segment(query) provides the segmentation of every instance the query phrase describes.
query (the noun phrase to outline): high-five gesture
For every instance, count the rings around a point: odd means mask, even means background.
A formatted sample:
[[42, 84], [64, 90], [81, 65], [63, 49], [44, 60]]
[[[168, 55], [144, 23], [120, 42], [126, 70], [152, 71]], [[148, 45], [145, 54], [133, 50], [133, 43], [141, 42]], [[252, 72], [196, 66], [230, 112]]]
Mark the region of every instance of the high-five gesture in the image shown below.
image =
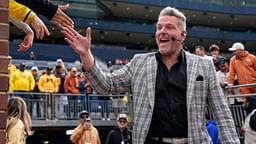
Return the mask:
[[60, 28], [67, 27], [74, 27], [74, 23], [72, 19], [63, 12], [69, 8], [69, 4], [65, 4], [67, 5], [58, 5], [58, 8], [56, 12], [51, 20], [51, 22]]
[[90, 27], [86, 29], [86, 36], [83, 36], [77, 32], [77, 31], [70, 27], [65, 27], [63, 31], [62, 32], [65, 36], [65, 41], [73, 48], [75, 52], [79, 54], [83, 63], [85, 69], [87, 70], [91, 69], [94, 63], [94, 59], [91, 53], [91, 49], [90, 51], [91, 45], [91, 29]]

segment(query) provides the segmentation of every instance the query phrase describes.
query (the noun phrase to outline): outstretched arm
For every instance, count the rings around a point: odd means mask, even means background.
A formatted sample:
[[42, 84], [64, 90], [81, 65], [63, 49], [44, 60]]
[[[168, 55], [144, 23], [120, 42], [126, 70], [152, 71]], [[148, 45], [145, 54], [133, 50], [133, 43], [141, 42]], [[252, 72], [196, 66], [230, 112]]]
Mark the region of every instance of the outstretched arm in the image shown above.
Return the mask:
[[31, 47], [32, 47], [34, 37], [34, 33], [32, 29], [31, 29], [29, 25], [21, 21], [20, 21], [13, 17], [9, 17], [9, 21], [17, 27], [22, 30], [26, 33], [26, 35], [23, 41], [19, 46], [18, 52], [19, 51], [25, 51]]
[[89, 26], [86, 30], [86, 36], [84, 36], [80, 35], [77, 31], [70, 27], [65, 27], [63, 31], [62, 32], [65, 36], [65, 40], [74, 50], [77, 54], [79, 54], [83, 63], [83, 66], [85, 70], [91, 70], [94, 64], [94, 58], [91, 52], [91, 29]]
[[71, 18], [64, 13], [64, 12], [68, 7], [69, 9], [69, 4], [63, 5], [56, 5], [47, 0], [15, 0], [18, 2], [27, 6], [35, 11], [40, 14], [44, 16], [49, 20], [51, 20], [52, 23], [61, 28], [66, 27], [73, 27], [74, 23]]
[[69, 4], [65, 4], [67, 5], [58, 5], [58, 8], [53, 17], [52, 19], [51, 17], [51, 22], [60, 28], [69, 27], [74, 27], [74, 23], [72, 19], [67, 15], [64, 12], [65, 10], [69, 8]]
[[45, 25], [38, 16], [35, 16], [32, 21], [31, 24], [31, 25], [33, 28], [35, 30], [37, 39], [43, 39], [45, 33], [48, 37], [50, 34], [46, 26]]
[[49, 32], [46, 26], [45, 25], [39, 18], [35, 13], [25, 6], [13, 0], [10, 0], [9, 3], [9, 7], [10, 13], [9, 11], [9, 16], [12, 17], [16, 18], [16, 19], [24, 22], [31, 25], [36, 32], [36, 36], [38, 39], [42, 39], [44, 36], [44, 32], [47, 35], [49, 35]]

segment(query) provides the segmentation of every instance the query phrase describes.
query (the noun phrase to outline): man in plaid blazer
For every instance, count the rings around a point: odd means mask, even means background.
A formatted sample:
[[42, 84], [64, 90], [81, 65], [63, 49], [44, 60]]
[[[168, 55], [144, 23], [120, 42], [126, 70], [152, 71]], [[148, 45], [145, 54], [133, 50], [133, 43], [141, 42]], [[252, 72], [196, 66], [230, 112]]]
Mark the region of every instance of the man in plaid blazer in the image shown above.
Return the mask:
[[[106, 73], [101, 70], [93, 56], [90, 49], [91, 45], [91, 29], [87, 28], [85, 37], [81, 35], [72, 28], [65, 28], [63, 32], [67, 43], [79, 54], [83, 62], [83, 66], [86, 75], [95, 91], [101, 94], [108, 94], [116, 92], [129, 92], [133, 94], [134, 112], [133, 144], [154, 143], [173, 143], [206, 144], [210, 144], [211, 140], [205, 127], [205, 116], [207, 104], [210, 108], [217, 121], [221, 142], [224, 144], [239, 144], [240, 142], [237, 135], [232, 117], [225, 97], [217, 81], [213, 63], [209, 60], [188, 53], [183, 50], [183, 44], [186, 37], [186, 18], [181, 12], [174, 8], [170, 7], [166, 7], [160, 13], [156, 27], [156, 40], [158, 47], [158, 52], [136, 55], [129, 63], [119, 70], [110, 73]], [[166, 92], [162, 94], [168, 97], [173, 97], [175, 101], [180, 98], [184, 98], [184, 113], [177, 111], [173, 113], [164, 111], [172, 106], [171, 110], [178, 110], [175, 103], [167, 100], [159, 102], [165, 104], [163, 112], [158, 101], [163, 96], [158, 94], [161, 88], [158, 84], [163, 84], [169, 80], [160, 78], [160, 76], [168, 76], [168, 74], [159, 74], [166, 69], [168, 73], [172, 73], [172, 70], [179, 70], [175, 73], [174, 80], [176, 75], [185, 83], [170, 81], [171, 85], [178, 83], [177, 87], [181, 89], [180, 91], [168, 85], [162, 85]], [[166, 134], [155, 137], [149, 134], [150, 130], [162, 132], [162, 129], [156, 128], [152, 130], [152, 123], [157, 124], [154, 120], [158, 111], [163, 118], [171, 119], [172, 127], [165, 120], [161, 121], [169, 128], [172, 129], [170, 137]], [[182, 118], [186, 119], [185, 123], [180, 122], [174, 123], [175, 114]], [[183, 137], [175, 137], [177, 131], [181, 131]], [[172, 128], [176, 125], [182, 125], [182, 130]], [[181, 97], [169, 92], [169, 87], [172, 92], [176, 92]]]

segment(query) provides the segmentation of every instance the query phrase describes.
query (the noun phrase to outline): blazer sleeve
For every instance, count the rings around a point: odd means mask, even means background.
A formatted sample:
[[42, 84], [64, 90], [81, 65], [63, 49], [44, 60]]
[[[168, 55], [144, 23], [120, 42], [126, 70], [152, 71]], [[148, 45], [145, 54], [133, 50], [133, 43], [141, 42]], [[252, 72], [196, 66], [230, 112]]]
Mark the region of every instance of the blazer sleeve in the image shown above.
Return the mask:
[[136, 68], [135, 64], [139, 57], [137, 56], [135, 56], [130, 62], [122, 67], [122, 68], [111, 73], [109, 72], [103, 72], [103, 69], [102, 71], [96, 59], [96, 61], [93, 67], [90, 71], [85, 71], [85, 73], [84, 73], [89, 80], [93, 89], [98, 93], [101, 94], [107, 94], [118, 93], [127, 92], [131, 93], [131, 82], [133, 75], [133, 70], [135, 69], [139, 69], [138, 66]]
[[24, 5], [25, 5], [31, 9], [32, 9], [36, 12], [44, 16], [49, 20], [51, 20], [56, 12], [58, 8], [58, 7], [59, 6], [55, 5], [48, 0], [15, 0], [18, 2]]
[[35, 13], [25, 6], [19, 3], [14, 0], [10, 0], [9, 3], [9, 16], [11, 17], [15, 17], [15, 18], [28, 24], [30, 24], [36, 15]]
[[207, 96], [208, 104], [208, 105], [210, 109], [213, 113], [213, 115], [216, 119], [218, 127], [220, 139], [221, 139], [221, 143], [237, 144], [241, 143], [237, 135], [233, 118], [228, 105], [227, 99], [224, 94], [220, 86], [217, 82], [217, 79], [215, 69], [213, 63], [209, 61], [208, 64], [204, 64], [207, 69], [208, 80], [209, 90], [209, 95]]

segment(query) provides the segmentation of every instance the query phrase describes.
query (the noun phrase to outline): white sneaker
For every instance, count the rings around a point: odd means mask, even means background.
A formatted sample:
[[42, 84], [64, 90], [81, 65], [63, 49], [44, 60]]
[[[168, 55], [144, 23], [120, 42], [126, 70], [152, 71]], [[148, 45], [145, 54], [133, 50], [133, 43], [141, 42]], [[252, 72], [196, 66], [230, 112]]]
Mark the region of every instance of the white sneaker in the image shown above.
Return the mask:
[[102, 118], [102, 120], [107, 120], [104, 118]]
[[106, 119], [109, 121], [112, 119], [108, 118]]

